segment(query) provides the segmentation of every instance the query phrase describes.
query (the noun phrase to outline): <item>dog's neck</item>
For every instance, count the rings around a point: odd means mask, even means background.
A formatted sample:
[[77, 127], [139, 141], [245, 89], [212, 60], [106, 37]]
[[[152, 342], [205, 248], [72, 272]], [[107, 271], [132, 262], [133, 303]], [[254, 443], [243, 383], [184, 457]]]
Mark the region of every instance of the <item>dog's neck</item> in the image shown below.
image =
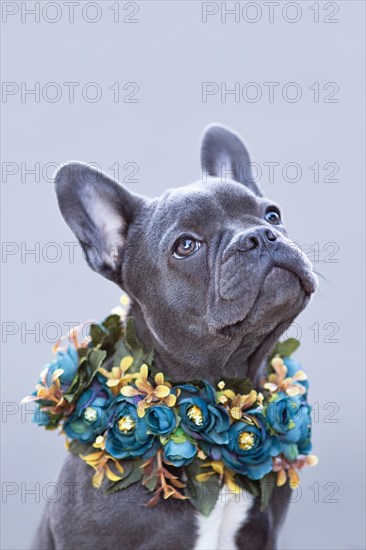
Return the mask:
[[[219, 352], [215, 349], [211, 350], [203, 339], [196, 350], [193, 364], [182, 352], [181, 356], [175, 349], [168, 349], [160, 344], [152, 334], [147, 324], [141, 309], [136, 302], [132, 301], [129, 313], [135, 320], [137, 336], [146, 351], [154, 350], [154, 364], [157, 369], [168, 375], [171, 379], [176, 381], [193, 380], [199, 378], [204, 378], [213, 383], [217, 382], [223, 378], [238, 378], [249, 377], [256, 386], [264, 372], [266, 361], [281, 334], [287, 326], [280, 325], [272, 332], [256, 338], [252, 335], [238, 338], [235, 346], [228, 346], [228, 349], [222, 348]], [[190, 349], [189, 358], [192, 359], [192, 350]]]

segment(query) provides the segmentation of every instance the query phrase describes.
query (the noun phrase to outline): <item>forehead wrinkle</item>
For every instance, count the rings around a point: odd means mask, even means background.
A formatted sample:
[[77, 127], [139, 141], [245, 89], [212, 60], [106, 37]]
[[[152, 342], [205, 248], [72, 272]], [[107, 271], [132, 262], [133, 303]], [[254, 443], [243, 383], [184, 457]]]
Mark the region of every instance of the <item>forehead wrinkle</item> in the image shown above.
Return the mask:
[[235, 218], [242, 224], [244, 216], [254, 220], [257, 216], [262, 216], [260, 203], [268, 204], [268, 199], [263, 199], [255, 196], [242, 184], [235, 182], [226, 182], [216, 181], [208, 183], [199, 182], [178, 188], [168, 190], [153, 201], [153, 213], [150, 217], [150, 223], [151, 233], [156, 236], [160, 243], [164, 242], [169, 234], [177, 230], [186, 231], [206, 232], [220, 220], [222, 228], [230, 221], [235, 223]]
[[216, 199], [221, 205], [227, 215], [232, 216], [236, 214], [241, 215], [257, 215], [261, 210], [261, 203], [265, 202], [261, 197], [257, 197], [247, 190], [244, 185], [239, 184], [239, 185], [221, 188], [219, 187], [216, 193]]
[[160, 197], [160, 205], [166, 206], [170, 209], [181, 208], [182, 204], [194, 208], [197, 204], [199, 209], [202, 204], [204, 209], [211, 204], [214, 210], [223, 211], [236, 205], [240, 206], [242, 211], [249, 209], [258, 210], [258, 203], [267, 202], [267, 199], [254, 195], [247, 187], [240, 183], [232, 181], [224, 182], [216, 179], [206, 183], [202, 182], [198, 182], [175, 189], [169, 190]]
[[157, 222], [161, 225], [170, 220], [177, 222], [175, 226], [182, 226], [186, 225], [187, 229], [200, 226], [204, 227], [206, 223], [220, 215], [224, 214], [221, 204], [212, 194], [204, 190], [199, 189], [192, 187], [190, 189], [186, 187], [181, 189], [175, 190], [170, 196], [162, 197], [157, 206], [156, 215]]

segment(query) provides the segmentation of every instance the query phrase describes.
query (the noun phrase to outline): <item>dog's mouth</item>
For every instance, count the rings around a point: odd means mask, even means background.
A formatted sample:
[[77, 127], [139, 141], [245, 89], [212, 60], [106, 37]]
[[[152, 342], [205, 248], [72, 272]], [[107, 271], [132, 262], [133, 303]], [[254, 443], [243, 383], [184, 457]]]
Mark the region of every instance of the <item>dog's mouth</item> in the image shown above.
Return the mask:
[[305, 294], [309, 296], [314, 293], [317, 288], [318, 284], [317, 278], [310, 267], [305, 269], [300, 265], [296, 262], [292, 262], [289, 264], [281, 262], [276, 262], [271, 269], [268, 274], [266, 278], [270, 277], [274, 273], [278, 270], [286, 270], [295, 275], [298, 279], [303, 290]]
[[[227, 336], [232, 336], [238, 333], [245, 333], [249, 326], [256, 310], [260, 304], [266, 301], [270, 304], [275, 303], [276, 294], [275, 290], [281, 280], [285, 277], [288, 279], [292, 277], [295, 286], [295, 280], [298, 284], [298, 289], [290, 303], [284, 304], [283, 310], [277, 312], [278, 323], [282, 323], [289, 318], [294, 318], [305, 308], [309, 301], [311, 296], [315, 291], [317, 287], [317, 280], [311, 271], [307, 272], [299, 268], [297, 270], [295, 265], [287, 266], [273, 265], [265, 277], [262, 283], [259, 287], [251, 308], [243, 318], [227, 324], [220, 328], [218, 332], [222, 335]], [[268, 310], [264, 309], [264, 316], [272, 314], [270, 306]], [[265, 324], [267, 320], [265, 316], [261, 321]], [[282, 309], [277, 306], [277, 310]]]
[[314, 274], [310, 271], [305, 271], [299, 268], [296, 268], [296, 265], [286, 266], [279, 264], [274, 264], [266, 276], [263, 282], [262, 287], [266, 285], [273, 284], [274, 288], [283, 275], [284, 271], [295, 276], [300, 285], [301, 290], [304, 294], [306, 296], [310, 297], [315, 291], [317, 287], [317, 280]]

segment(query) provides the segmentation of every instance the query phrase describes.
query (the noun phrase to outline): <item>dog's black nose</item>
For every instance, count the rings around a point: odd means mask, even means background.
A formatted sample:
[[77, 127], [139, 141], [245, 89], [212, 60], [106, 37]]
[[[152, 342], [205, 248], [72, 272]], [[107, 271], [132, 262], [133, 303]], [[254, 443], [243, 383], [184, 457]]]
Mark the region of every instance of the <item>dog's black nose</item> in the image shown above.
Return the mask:
[[277, 236], [276, 235], [272, 230], [268, 229], [266, 229], [265, 232], [266, 238], [270, 241], [272, 242], [277, 240]]
[[238, 241], [238, 251], [245, 251], [252, 250], [262, 246], [269, 242], [273, 242], [277, 240], [277, 235], [270, 229], [264, 227], [260, 227], [253, 230], [247, 232], [242, 235], [241, 236]]

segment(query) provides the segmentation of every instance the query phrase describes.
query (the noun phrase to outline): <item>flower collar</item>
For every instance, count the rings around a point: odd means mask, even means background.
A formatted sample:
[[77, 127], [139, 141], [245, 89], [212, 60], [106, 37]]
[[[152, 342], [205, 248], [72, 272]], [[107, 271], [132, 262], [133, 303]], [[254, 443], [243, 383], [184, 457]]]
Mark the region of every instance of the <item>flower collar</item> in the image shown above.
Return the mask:
[[[180, 383], [173, 383], [154, 367], [152, 352], [147, 353], [136, 337], [133, 318], [125, 318], [118, 310], [99, 325], [91, 324], [89, 342], [78, 343], [77, 330], [71, 333], [71, 343], [63, 350], [59, 343], [54, 350], [58, 357], [42, 371], [34, 393], [22, 402], [36, 401], [34, 421], [47, 429], [59, 428], [66, 436], [69, 451], [83, 460], [95, 470], [92, 480], [94, 488], [104, 487], [107, 493], [118, 491], [140, 481], [153, 494], [147, 506], [156, 505], [160, 498], [190, 499], [192, 505], [205, 515], [209, 515], [215, 504], [221, 487], [226, 484], [230, 490], [238, 493], [243, 489], [260, 498], [262, 509], [267, 505], [273, 486], [283, 486], [288, 480], [291, 489], [299, 485], [298, 471], [305, 465], [315, 465], [318, 459], [311, 453], [311, 410], [307, 401], [308, 381], [299, 364], [288, 356], [300, 345], [294, 338], [278, 344], [268, 364], [266, 377], [262, 380], [260, 392], [256, 390], [249, 379], [221, 379], [214, 385], [203, 380]], [[110, 371], [106, 367], [106, 360], [113, 365]]]

